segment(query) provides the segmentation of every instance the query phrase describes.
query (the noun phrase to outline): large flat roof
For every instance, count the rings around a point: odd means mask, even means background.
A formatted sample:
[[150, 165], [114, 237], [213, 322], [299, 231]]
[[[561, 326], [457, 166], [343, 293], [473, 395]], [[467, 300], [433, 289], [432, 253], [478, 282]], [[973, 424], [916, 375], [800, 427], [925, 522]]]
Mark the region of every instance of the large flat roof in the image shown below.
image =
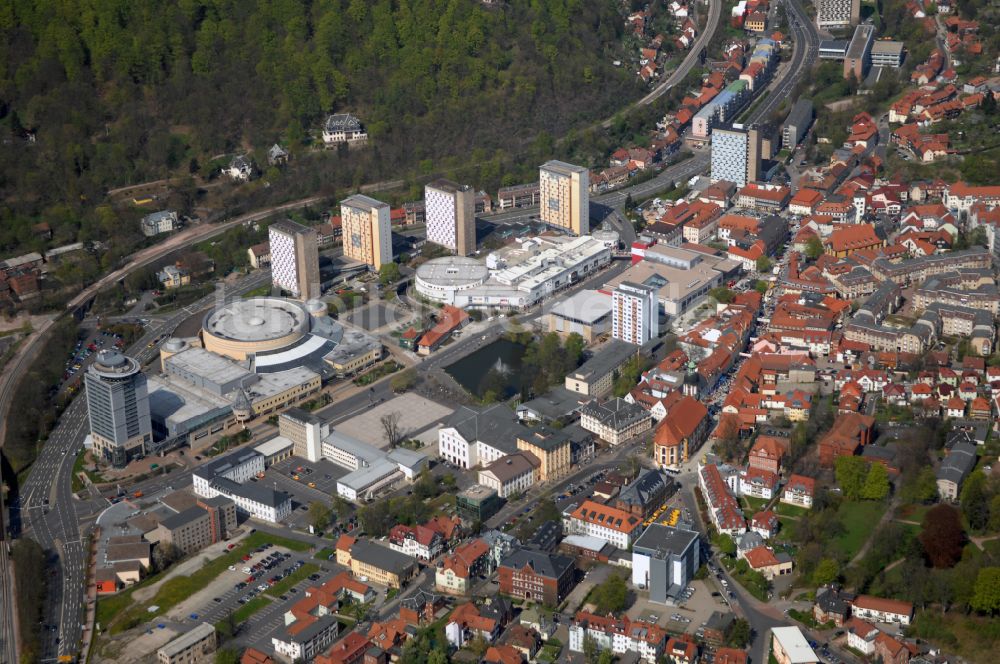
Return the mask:
[[259, 342], [283, 338], [296, 333], [303, 334], [309, 330], [310, 315], [302, 304], [288, 299], [269, 297], [255, 297], [243, 300], [235, 300], [215, 309], [206, 316], [203, 326], [206, 331], [214, 336], [240, 342]]
[[417, 278], [429, 284], [441, 287], [456, 287], [481, 284], [489, 275], [489, 269], [480, 261], [472, 257], [451, 256], [428, 260], [417, 268]]
[[856, 28], [847, 50], [847, 58], [861, 58], [866, 47], [874, 35], [874, 26], [865, 24], [859, 24]]
[[607, 374], [616, 369], [631, 357], [637, 355], [639, 350], [639, 346], [617, 339], [613, 339], [594, 351], [594, 355], [577, 369], [569, 374], [587, 380], [594, 380]]
[[159, 375], [150, 375], [147, 379], [147, 384], [150, 412], [153, 417], [176, 426], [199, 418], [217, 411], [221, 412], [231, 408], [231, 401], [183, 381], [176, 380], [169, 376]]
[[195, 347], [180, 352], [166, 359], [165, 364], [176, 367], [180, 371], [208, 379], [215, 383], [226, 384], [252, 376], [253, 372], [228, 358], [215, 354], [204, 349]]
[[319, 376], [315, 371], [302, 367], [296, 367], [277, 372], [258, 374], [259, 380], [246, 388], [247, 395], [253, 400], [274, 396], [311, 380]]
[[612, 308], [611, 297], [605, 293], [595, 290], [583, 290], [555, 304], [551, 310], [552, 315], [586, 324], [591, 324], [609, 316]]
[[819, 662], [818, 658], [799, 628], [793, 626], [773, 627], [771, 632], [779, 642], [789, 659], [790, 664], [809, 664]]
[[872, 55], [887, 55], [898, 56], [902, 53], [904, 46], [903, 42], [890, 40], [876, 40], [873, 45], [871, 51]]
[[541, 169], [562, 175], [567, 176], [577, 173], [588, 172], [588, 169], [584, 167], [571, 164], [558, 160], [549, 160], [541, 166]]
[[630, 267], [606, 284], [606, 288], [611, 289], [625, 282], [631, 282], [651, 286], [657, 289], [658, 299], [662, 301], [678, 301], [690, 293], [712, 283], [728, 272], [727, 268], [731, 266], [735, 268], [737, 264], [733, 261], [726, 260], [717, 262], [713, 268], [704, 262], [700, 262], [687, 269], [677, 268], [667, 264], [650, 261], [642, 261]]
[[680, 555], [698, 539], [698, 533], [661, 524], [652, 523], [633, 544], [633, 550], [643, 549], [655, 552], [662, 555]]

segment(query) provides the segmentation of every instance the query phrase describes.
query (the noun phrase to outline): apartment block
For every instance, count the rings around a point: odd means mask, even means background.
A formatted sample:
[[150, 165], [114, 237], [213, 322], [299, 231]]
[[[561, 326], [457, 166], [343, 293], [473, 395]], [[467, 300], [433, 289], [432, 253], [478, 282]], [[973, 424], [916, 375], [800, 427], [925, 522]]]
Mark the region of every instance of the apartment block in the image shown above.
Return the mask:
[[564, 229], [577, 235], [588, 234], [590, 229], [589, 214], [589, 173], [586, 168], [569, 164], [558, 160], [551, 160], [541, 166], [539, 172], [540, 202], [540, 215], [543, 222]]
[[474, 253], [476, 245], [475, 224], [475, 192], [469, 185], [461, 185], [445, 179], [439, 179], [425, 186], [425, 214], [427, 229], [427, 240], [451, 250], [462, 257]]
[[860, 20], [860, 0], [817, 0], [817, 24], [819, 28], [844, 27], [858, 24]]
[[612, 334], [613, 338], [638, 345], [642, 345], [658, 336], [658, 315], [659, 307], [656, 289], [650, 286], [631, 282], [622, 282], [612, 292]]
[[722, 180], [732, 182], [738, 187], [744, 187], [748, 182], [759, 178], [760, 138], [756, 129], [746, 130], [742, 125], [734, 124], [732, 129], [719, 128], [713, 131], [711, 137], [711, 180], [716, 181]]
[[364, 195], [358, 194], [350, 197], [341, 202], [341, 211], [344, 253], [345, 257], [367, 264], [372, 269], [377, 271], [385, 264], [392, 262], [391, 226], [389, 205]]
[[292, 221], [286, 220], [270, 225], [269, 230], [269, 242], [272, 270], [272, 284], [290, 293], [296, 298], [307, 299], [319, 296], [321, 283], [319, 269], [317, 236], [315, 230]]

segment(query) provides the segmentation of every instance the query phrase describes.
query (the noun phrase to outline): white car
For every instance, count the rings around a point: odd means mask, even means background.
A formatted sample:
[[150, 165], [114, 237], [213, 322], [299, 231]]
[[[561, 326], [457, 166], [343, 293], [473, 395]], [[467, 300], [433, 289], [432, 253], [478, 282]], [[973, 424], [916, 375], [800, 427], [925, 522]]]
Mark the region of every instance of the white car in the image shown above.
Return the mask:
[[242, 572], [246, 574], [250, 574], [252, 573], [252, 569], [249, 567], [243, 567], [242, 570]]

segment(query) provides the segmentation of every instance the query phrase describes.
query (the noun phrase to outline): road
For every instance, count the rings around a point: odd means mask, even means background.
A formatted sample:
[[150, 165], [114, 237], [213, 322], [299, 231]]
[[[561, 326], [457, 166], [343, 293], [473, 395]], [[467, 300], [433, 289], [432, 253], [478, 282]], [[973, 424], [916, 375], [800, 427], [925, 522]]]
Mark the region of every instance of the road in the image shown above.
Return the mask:
[[[0, 653], [0, 661], [7, 662], [17, 662], [16, 627], [14, 617], [14, 611], [5, 609], [0, 616]], [[7, 607], [15, 607], [12, 579], [12, 568], [9, 562], [8, 539], [0, 537], [0, 572], [3, 576], [0, 586], [0, 606]]]
[[[641, 99], [625, 109], [626, 113], [638, 107], [651, 104], [683, 80], [695, 66], [699, 64], [701, 51], [705, 48], [717, 29], [722, 11], [723, 0], [708, 0], [709, 10], [707, 21], [703, 31], [699, 34], [682, 62], [668, 78], [657, 85], [654, 89]], [[607, 128], [611, 126], [614, 118], [609, 118], [601, 123], [602, 128]]]
[[817, 29], [803, 9], [799, 0], [783, 0], [788, 12], [788, 20], [793, 38], [793, 55], [782, 77], [773, 84], [766, 93], [766, 97], [753, 112], [747, 120], [747, 124], [754, 124], [766, 120], [792, 92], [805, 75], [809, 72], [818, 55], [820, 37]]

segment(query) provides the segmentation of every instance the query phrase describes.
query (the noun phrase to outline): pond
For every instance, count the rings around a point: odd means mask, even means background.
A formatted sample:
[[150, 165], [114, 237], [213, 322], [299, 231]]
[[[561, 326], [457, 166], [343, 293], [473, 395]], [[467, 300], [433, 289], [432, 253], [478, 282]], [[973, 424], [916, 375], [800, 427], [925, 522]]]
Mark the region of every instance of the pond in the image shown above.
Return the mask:
[[521, 389], [520, 371], [522, 358], [525, 352], [525, 346], [502, 338], [489, 344], [445, 368], [446, 372], [450, 375], [469, 392], [480, 399], [489, 391], [494, 391], [497, 398], [502, 399], [512, 396]]

